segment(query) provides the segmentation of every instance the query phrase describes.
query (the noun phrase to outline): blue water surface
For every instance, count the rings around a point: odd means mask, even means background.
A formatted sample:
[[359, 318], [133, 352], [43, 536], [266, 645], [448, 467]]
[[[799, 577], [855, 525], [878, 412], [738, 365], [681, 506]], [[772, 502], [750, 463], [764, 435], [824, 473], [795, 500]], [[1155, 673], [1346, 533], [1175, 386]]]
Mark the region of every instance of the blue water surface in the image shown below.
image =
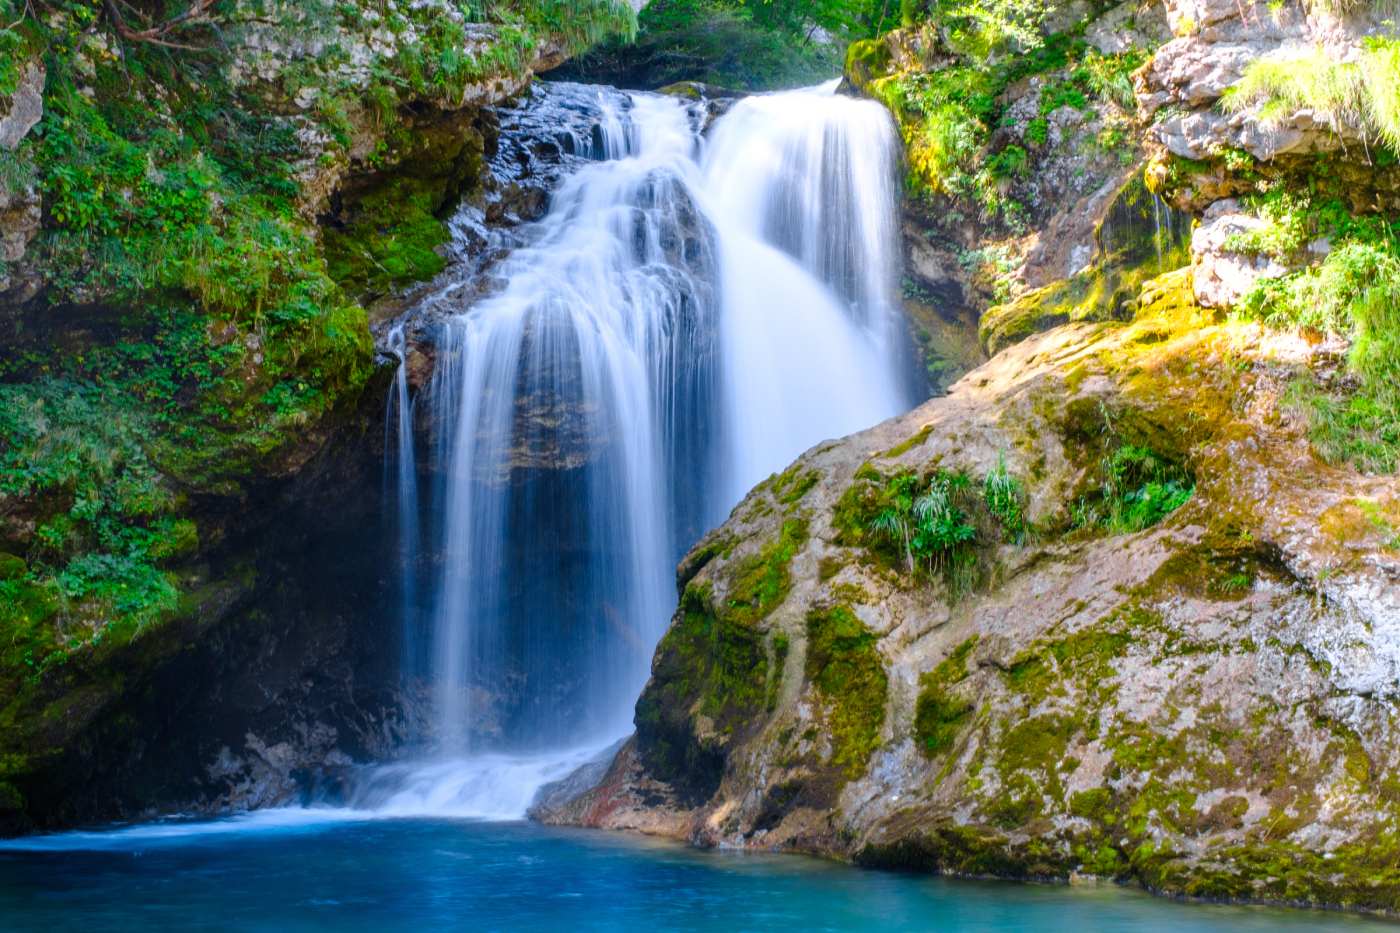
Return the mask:
[[654, 931], [831, 930], [1088, 933], [1092, 931], [1379, 931], [1395, 928], [1379, 921], [1317, 912], [1179, 904], [1116, 887], [1075, 888], [961, 881], [867, 871], [798, 856], [706, 851], [624, 835], [548, 828], [531, 824], [372, 819], [285, 811], [217, 822], [151, 824], [106, 832], [66, 834], [0, 843], [0, 929], [7, 931], [137, 931], [180, 929], [247, 931], [350, 930]]

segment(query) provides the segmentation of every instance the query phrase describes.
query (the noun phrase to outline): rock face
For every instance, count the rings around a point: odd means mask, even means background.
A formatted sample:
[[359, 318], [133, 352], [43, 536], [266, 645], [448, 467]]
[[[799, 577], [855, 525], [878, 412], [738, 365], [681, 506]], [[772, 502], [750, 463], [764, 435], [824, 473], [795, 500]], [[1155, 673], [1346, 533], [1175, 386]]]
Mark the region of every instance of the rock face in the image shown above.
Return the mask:
[[[542, 814], [549, 820], [660, 833], [711, 845], [804, 850], [884, 865], [966, 874], [1067, 879], [1073, 872], [1136, 880], [1158, 891], [1213, 898], [1245, 898], [1394, 909], [1385, 822], [1396, 808], [1382, 776], [1396, 767], [1395, 703], [1400, 619], [1397, 483], [1323, 466], [1277, 403], [1285, 382], [1319, 350], [1245, 325], [1218, 324], [1192, 304], [1188, 271], [1148, 283], [1133, 323], [1065, 326], [1012, 347], [925, 406], [855, 437], [821, 445], [756, 490], [680, 566], [681, 605], [637, 708], [637, 736], [595, 788]], [[962, 514], [977, 531], [971, 552], [911, 574], [898, 539], [882, 537], [870, 500], [907, 479], [969, 476]], [[1195, 494], [1158, 526], [1116, 534], [1084, 517], [1105, 495], [1106, 467], [1128, 448], [1147, 451], [1191, 476]], [[989, 491], [1003, 468], [1022, 486], [1029, 531], [1010, 524]]]
[[1290, 270], [1271, 255], [1247, 255], [1230, 248], [1231, 238], [1268, 228], [1267, 222], [1244, 210], [1236, 199], [1226, 199], [1215, 203], [1204, 213], [1201, 225], [1192, 233], [1191, 246], [1194, 291], [1197, 302], [1207, 308], [1231, 308], [1250, 292], [1261, 279], [1283, 276]]
[[[1128, 74], [1170, 35], [1159, 4], [1079, 3], [1055, 9], [1044, 30], [1064, 29], [1032, 60], [962, 55], [954, 50], [955, 40], [931, 22], [899, 29], [878, 40], [854, 44], [846, 65], [850, 84], [891, 107], [907, 146], [912, 196], [906, 200], [904, 221], [908, 307], [936, 389], [941, 390], [985, 358], [983, 350], [999, 348], [1004, 340], [971, 333], [986, 311], [1078, 275], [1112, 269], [1116, 278], [1123, 264], [1103, 243], [1099, 231], [1146, 158]], [[986, 97], [975, 114], [960, 80]], [[1003, 322], [1024, 324], [1016, 309], [1008, 309]], [[1086, 83], [1088, 64], [1106, 77]]]
[[[462, 1], [227, 4], [174, 23], [176, 45], [142, 42], [165, 27], [145, 5], [59, 6], [0, 25], [0, 340], [0, 834], [145, 814], [153, 808], [200, 810], [285, 803], [352, 760], [384, 759], [416, 732], [416, 701], [399, 682], [397, 626], [384, 626], [387, 575], [378, 541], [386, 367], [376, 365], [367, 309], [443, 268], [448, 216], [461, 198], [487, 200], [487, 161], [499, 152], [495, 107], [525, 89], [535, 68], [551, 66], [601, 36], [630, 28], [631, 9], [607, 0], [573, 5], [574, 19], [561, 25], [546, 4], [526, 2], [486, 11]], [[528, 213], [530, 196], [495, 201]]]
[[1147, 172], [1154, 188], [1183, 210], [1206, 215], [1209, 228], [1198, 232], [1192, 243], [1199, 300], [1215, 307], [1236, 301], [1260, 276], [1281, 274], [1277, 269], [1224, 249], [1224, 238], [1259, 226], [1232, 198], [1290, 186], [1341, 197], [1358, 213], [1400, 209], [1400, 171], [1375, 156], [1355, 110], [1333, 115], [1298, 106], [1283, 112], [1271, 106], [1268, 120], [1262, 119], [1263, 104], [1231, 113], [1220, 107], [1226, 91], [1241, 80], [1248, 65], [1264, 57], [1286, 61], [1320, 55], [1337, 62], [1356, 62], [1370, 38], [1396, 37], [1395, 23], [1373, 5], [1239, 2], [1232, 0], [1167, 0], [1166, 13], [1175, 38], [1160, 47], [1149, 63], [1135, 75], [1139, 115], [1146, 125], [1153, 161]]
[[1283, 155], [1307, 155], [1344, 150], [1360, 142], [1357, 126], [1335, 125], [1309, 110], [1300, 110], [1272, 127], [1261, 126], [1256, 113], [1221, 114], [1210, 109], [1243, 75], [1247, 65], [1265, 55], [1286, 56], [1321, 48], [1340, 61], [1353, 57], [1364, 36], [1386, 29], [1384, 16], [1366, 4], [1352, 5], [1344, 17], [1326, 4], [1238, 2], [1234, 0], [1170, 0], [1164, 5], [1175, 39], [1162, 46], [1139, 78], [1139, 102], [1146, 118], [1154, 117], [1166, 107], [1180, 109], [1154, 125], [1154, 135], [1170, 152], [1185, 159], [1206, 160], [1226, 149], [1242, 150], [1265, 162]]
[[[17, 298], [27, 300], [33, 287], [24, 284], [17, 269], [24, 258], [29, 243], [39, 231], [42, 217], [40, 198], [32, 179], [0, 177], [0, 298], [23, 291]], [[21, 65], [15, 91], [6, 99], [0, 97], [0, 151], [15, 152], [43, 114], [42, 93], [46, 74], [42, 61], [34, 60]]]

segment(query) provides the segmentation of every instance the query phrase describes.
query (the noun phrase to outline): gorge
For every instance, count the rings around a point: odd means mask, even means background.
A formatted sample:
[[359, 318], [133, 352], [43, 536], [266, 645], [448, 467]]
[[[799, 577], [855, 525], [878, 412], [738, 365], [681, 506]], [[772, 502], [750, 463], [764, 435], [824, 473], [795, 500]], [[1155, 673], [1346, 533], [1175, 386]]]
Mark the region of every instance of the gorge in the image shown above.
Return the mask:
[[[0, 907], [24, 929], [182, 927], [212, 916], [228, 928], [491, 926], [1048, 929], [1073, 916], [1096, 928], [1330, 928], [1332, 916], [1170, 904], [1135, 894], [1395, 914], [1400, 613], [1400, 315], [1400, 62], [1393, 13], [1384, 4], [1215, 0], [1067, 4], [950, 0], [887, 6], [595, 0], [124, 4], [0, 3], [0, 679]], [[1065, 889], [992, 888], [927, 876], [1070, 883]]]

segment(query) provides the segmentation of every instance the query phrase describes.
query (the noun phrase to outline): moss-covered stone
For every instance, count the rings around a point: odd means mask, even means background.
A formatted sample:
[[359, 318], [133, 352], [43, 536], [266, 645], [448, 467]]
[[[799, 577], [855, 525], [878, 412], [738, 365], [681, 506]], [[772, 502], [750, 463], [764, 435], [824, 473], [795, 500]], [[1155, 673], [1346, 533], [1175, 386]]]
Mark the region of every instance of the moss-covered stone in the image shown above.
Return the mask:
[[877, 646], [878, 639], [847, 606], [838, 605], [828, 609], [815, 609], [807, 615], [806, 676], [826, 703], [826, 725], [832, 748], [832, 762], [853, 778], [863, 773], [878, 742], [885, 715], [885, 704], [888, 681]]
[[636, 720], [639, 753], [654, 772], [681, 787], [689, 798], [703, 799], [713, 792], [722, 771], [724, 747], [760, 728], [776, 701], [788, 648], [787, 635], [767, 632], [763, 622], [784, 601], [791, 586], [790, 562], [807, 537], [807, 523], [801, 518], [785, 520], [776, 539], [720, 570], [726, 585], [725, 596], [718, 597], [710, 580], [693, 580], [685, 586], [675, 618], [657, 649], [652, 678], [637, 704]]
[[329, 230], [325, 237], [328, 272], [341, 286], [358, 293], [383, 294], [402, 284], [431, 278], [447, 265], [439, 249], [451, 239], [446, 225], [434, 215], [438, 198], [407, 180], [399, 179], [360, 202], [357, 221], [340, 230]]
[[1030, 336], [1069, 322], [1129, 319], [1137, 312], [1144, 284], [1171, 269], [1181, 267], [1187, 260], [1185, 246], [1179, 242], [1168, 246], [1165, 254], [1159, 256], [1136, 249], [1126, 251], [1130, 258], [1110, 258], [1085, 271], [1024, 294], [1013, 300], [990, 308], [979, 321], [979, 338], [986, 352], [993, 354]]
[[957, 687], [968, 678], [967, 660], [978, 640], [976, 635], [960, 643], [934, 670], [920, 678], [921, 689], [917, 699], [913, 725], [914, 737], [924, 755], [931, 758], [936, 757], [951, 749], [960, 731], [969, 720], [975, 708], [974, 701], [962, 693]]

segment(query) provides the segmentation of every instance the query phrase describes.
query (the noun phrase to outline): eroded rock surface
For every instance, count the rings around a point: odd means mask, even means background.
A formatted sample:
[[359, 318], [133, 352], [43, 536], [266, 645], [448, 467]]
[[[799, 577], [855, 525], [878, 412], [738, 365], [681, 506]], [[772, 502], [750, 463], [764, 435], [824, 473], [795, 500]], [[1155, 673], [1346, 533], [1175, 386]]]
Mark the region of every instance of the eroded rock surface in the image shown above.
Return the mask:
[[[1328, 351], [1248, 325], [1220, 323], [1192, 302], [1189, 270], [1148, 283], [1131, 324], [1070, 325], [1024, 341], [962, 379], [947, 396], [859, 435], [821, 445], [756, 490], [680, 566], [681, 605], [637, 708], [637, 736], [593, 789], [540, 815], [549, 820], [670, 835], [703, 844], [810, 851], [875, 864], [975, 875], [1058, 878], [1095, 873], [1178, 894], [1394, 909], [1387, 822], [1398, 815], [1384, 776], [1399, 764], [1392, 704], [1400, 693], [1400, 550], [1388, 528], [1400, 515], [1397, 482], [1322, 465], [1278, 399], [1292, 373]], [[968, 475], [968, 516], [978, 531], [973, 579], [954, 587], [941, 572], [914, 574], [873, 528], [861, 502], [900, 476]], [[1125, 446], [1153, 451], [1193, 476], [1194, 496], [1159, 525], [1132, 534], [1084, 524], [1084, 508], [1103, 492], [1103, 465]], [[1024, 485], [1032, 531], [1019, 538], [978, 510], [978, 491], [1001, 464]]]

